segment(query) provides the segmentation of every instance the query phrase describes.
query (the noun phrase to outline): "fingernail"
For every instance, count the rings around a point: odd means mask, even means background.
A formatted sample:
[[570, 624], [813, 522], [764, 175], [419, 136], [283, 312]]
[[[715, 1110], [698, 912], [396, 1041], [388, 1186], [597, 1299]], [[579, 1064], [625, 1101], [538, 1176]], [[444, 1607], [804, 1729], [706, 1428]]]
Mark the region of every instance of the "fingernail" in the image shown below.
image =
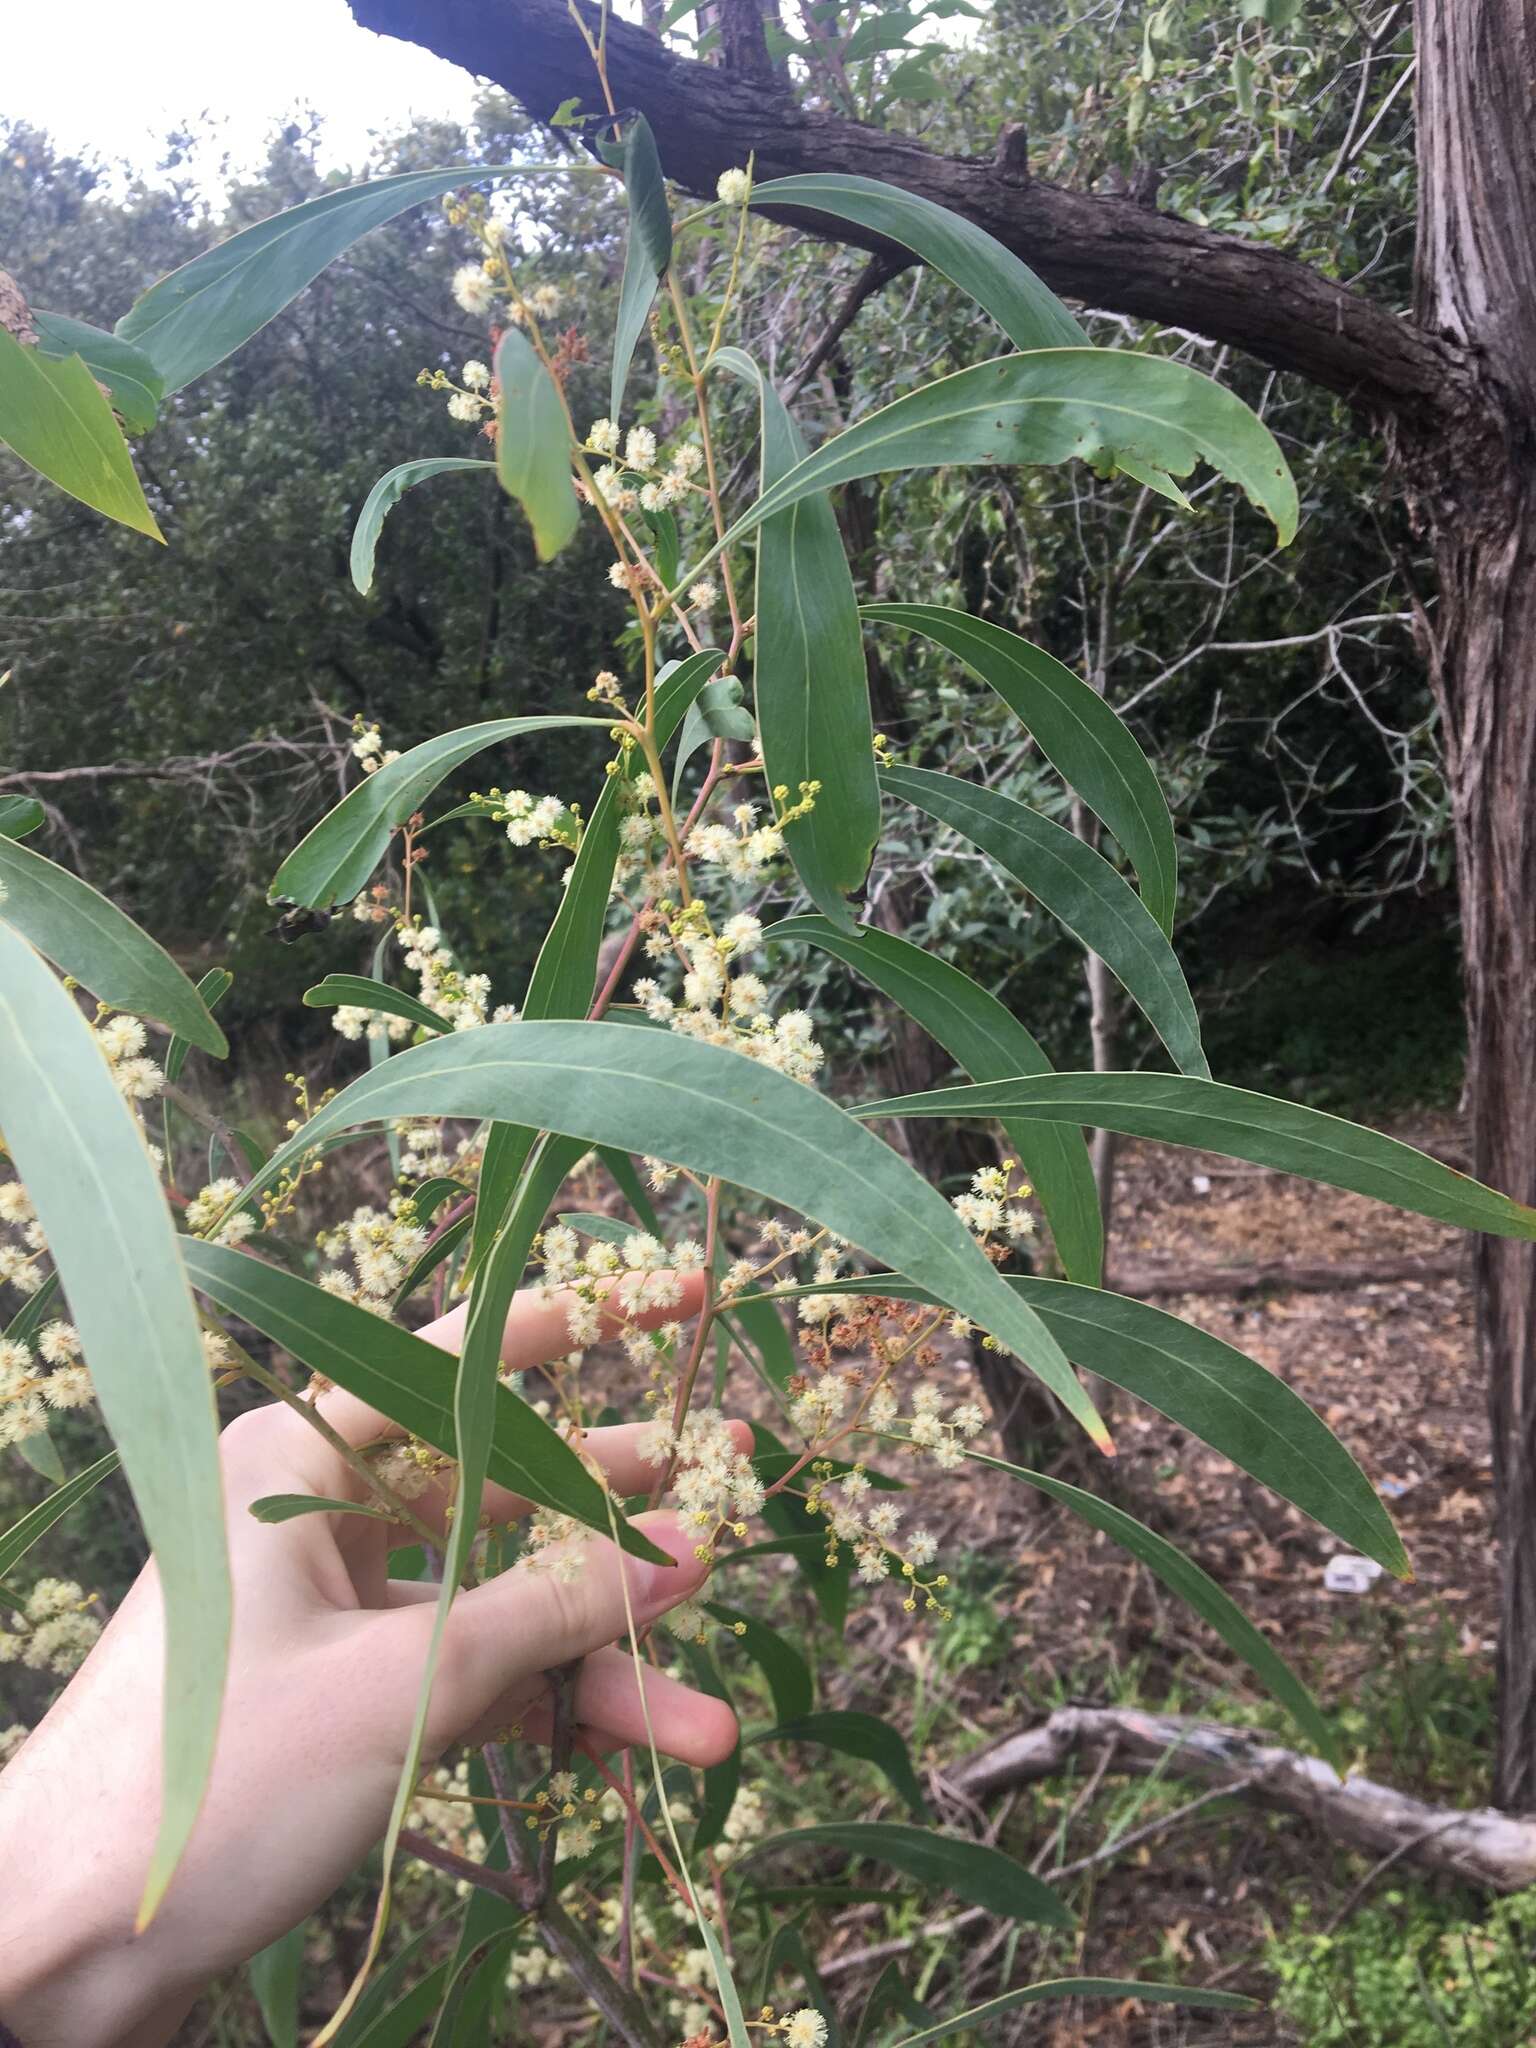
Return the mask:
[[695, 1552], [697, 1540], [672, 1512], [664, 1511], [637, 1516], [632, 1525], [675, 1561], [670, 1565], [630, 1556], [625, 1559], [631, 1573], [631, 1596], [649, 1611], [658, 1612], [687, 1596], [702, 1574]]

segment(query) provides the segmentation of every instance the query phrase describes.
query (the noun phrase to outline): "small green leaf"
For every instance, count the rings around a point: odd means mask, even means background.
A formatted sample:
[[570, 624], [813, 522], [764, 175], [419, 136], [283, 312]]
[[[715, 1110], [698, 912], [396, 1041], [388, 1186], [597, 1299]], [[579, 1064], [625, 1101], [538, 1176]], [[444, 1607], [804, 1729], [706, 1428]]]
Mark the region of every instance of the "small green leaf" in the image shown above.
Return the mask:
[[517, 1022], [486, 1025], [406, 1050], [348, 1085], [266, 1164], [261, 1178], [268, 1182], [317, 1143], [355, 1124], [410, 1115], [462, 1116], [520, 1123], [670, 1161], [791, 1206], [926, 1285], [1020, 1356], [1100, 1444], [1108, 1441], [1102, 1424], [1044, 1325], [1016, 1300], [944, 1199], [901, 1158], [820, 1093], [730, 1049], [610, 1022]]
[[613, 349], [609, 409], [612, 420], [619, 421], [634, 349], [644, 328], [659, 282], [672, 261], [672, 232], [664, 179], [654, 136], [643, 112], [630, 119], [623, 141], [622, 171], [629, 208], [630, 226]]
[[754, 186], [750, 203], [754, 209], [789, 207], [855, 223], [905, 247], [959, 287], [994, 318], [1019, 351], [1082, 346], [1085, 335], [1073, 316], [1032, 270], [984, 230], [935, 203], [880, 181], [839, 173], [812, 173], [773, 180]]
[[307, 1923], [300, 1925], [254, 1956], [247, 1966], [248, 1978], [257, 2001], [271, 2048], [298, 2048], [299, 2005]]
[[[452, 1398], [457, 1364], [451, 1354], [309, 1282], [232, 1248], [200, 1240], [181, 1240], [191, 1284], [226, 1313], [240, 1317], [313, 1370], [323, 1374], [450, 1458], [458, 1455]], [[564, 1513], [607, 1535], [609, 1528], [607, 1497], [575, 1452], [521, 1399], [502, 1385], [494, 1398], [493, 1420], [487, 1427], [489, 1477], [500, 1486]], [[653, 1560], [662, 1555], [638, 1532], [621, 1522], [625, 1549]]]
[[499, 391], [497, 406], [497, 471], [504, 489], [519, 502], [531, 525], [538, 560], [549, 562], [574, 536], [579, 522], [579, 507], [571, 477], [570, 428], [558, 390], [525, 334], [511, 326], [503, 335], [496, 349], [495, 376]]
[[[823, 948], [890, 997], [976, 1080], [1053, 1070], [1035, 1040], [999, 999], [947, 961], [909, 941], [867, 927], [851, 939], [817, 916], [790, 918], [768, 928], [764, 939], [808, 943]], [[1071, 1277], [1095, 1286], [1102, 1275], [1103, 1227], [1091, 1160], [1079, 1126], [1005, 1121], [1004, 1134], [1024, 1164], [1045, 1211], [1063, 1268]]]
[[70, 495], [109, 518], [159, 541], [164, 539], [145, 498], [122, 431], [93, 375], [77, 354], [55, 361], [36, 347], [22, 344], [7, 330], [0, 327], [0, 440], [26, 464]]
[[1144, 902], [1166, 934], [1172, 935], [1177, 895], [1177, 860], [1172, 820], [1155, 772], [1123, 721], [1094, 689], [1050, 655], [1015, 634], [951, 608], [918, 604], [878, 604], [861, 607], [862, 618], [924, 635], [959, 658], [1007, 704], [1063, 778], [1116, 837], [1137, 872]]
[[[789, 806], [800, 802], [803, 784], [819, 783], [810, 813], [785, 828], [785, 843], [797, 873], [816, 905], [839, 929], [857, 929], [846, 898], [864, 884], [881, 825], [866, 664], [855, 592], [835, 511], [825, 494], [805, 494], [781, 515], [762, 524], [756, 555], [754, 689], [767, 785], [786, 788]], [[750, 356], [732, 347], [717, 351], [715, 364], [759, 390], [762, 489], [803, 466], [804, 440], [770, 383]]]
[[6, 923], [0, 920], [0, 1128], [47, 1235], [98, 1395], [156, 1559], [165, 1614], [164, 1771], [159, 1823], [139, 1911], [141, 1927], [157, 1908], [197, 1819], [218, 1733], [230, 1629], [230, 1593], [215, 1412], [207, 1366], [168, 1209], [140, 1129], [79, 1009], [37, 953]]
[[117, 1452], [109, 1452], [90, 1466], [68, 1479], [0, 1535], [0, 1578], [6, 1577], [25, 1554], [56, 1522], [119, 1466]]
[[364, 596], [372, 592], [378, 541], [387, 516], [407, 490], [417, 484], [441, 474], [475, 470], [493, 473], [496, 463], [480, 459], [456, 457], [434, 457], [414, 460], [395, 466], [375, 483], [361, 509], [353, 534], [350, 552], [350, 572], [355, 588]]
[[341, 1513], [388, 1521], [394, 1518], [382, 1507], [340, 1499], [300, 1494], [280, 1494], [261, 1497], [250, 1504], [248, 1511], [258, 1521], [270, 1524], [279, 1524], [305, 1515], [317, 1513]]
[[890, 1724], [869, 1713], [849, 1710], [829, 1710], [780, 1720], [779, 1724], [748, 1738], [754, 1745], [771, 1742], [810, 1743], [870, 1762], [881, 1771], [918, 1821], [928, 1820], [928, 1812], [904, 1738]]
[[130, 433], [142, 433], [154, 425], [164, 383], [147, 355], [120, 337], [68, 316], [32, 309], [32, 322], [39, 335], [39, 353], [57, 362], [77, 354], [97, 381], [107, 386], [112, 403]]
[[305, 1006], [317, 1008], [349, 1006], [403, 1018], [415, 1025], [434, 1033], [443, 1033], [452, 1027], [417, 998], [370, 977], [334, 972], [305, 992], [302, 999]]
[[16, 795], [0, 796], [0, 836], [18, 840], [29, 835], [41, 826], [46, 814], [43, 805], [37, 799]]
[[760, 1667], [772, 1693], [775, 1713], [783, 1723], [809, 1714], [814, 1700], [811, 1672], [797, 1649], [781, 1634], [753, 1616], [718, 1603], [709, 1603], [706, 1611], [736, 1634], [747, 1654]]
[[1055, 1892], [1014, 1859], [988, 1845], [906, 1824], [890, 1822], [840, 1822], [799, 1828], [767, 1838], [750, 1852], [751, 1860], [787, 1849], [823, 1846], [893, 1865], [928, 1888], [946, 1890], [999, 1916], [1064, 1928], [1072, 1926], [1074, 1917]]
[[1135, 1072], [1036, 1075], [860, 1105], [857, 1116], [1038, 1117], [1076, 1122], [1160, 1142], [1212, 1151], [1343, 1189], [1455, 1226], [1516, 1239], [1536, 1239], [1536, 1209], [1512, 1200], [1398, 1140], [1307, 1106], [1187, 1075]]
[[880, 771], [881, 788], [961, 833], [994, 860], [1086, 946], [1108, 964], [1184, 1072], [1209, 1075], [1193, 998], [1170, 942], [1149, 909], [1109, 863], [1070, 831], [1002, 792], [928, 769], [893, 766]]
[[0, 836], [0, 915], [58, 967], [110, 1007], [158, 1021], [205, 1050], [223, 1056], [228, 1050], [226, 1040], [190, 981], [163, 949], [98, 891], [53, 862], [6, 837]]
[[270, 887], [273, 901], [284, 896], [304, 906], [319, 908], [357, 896], [385, 852], [393, 832], [410, 818], [449, 773], [477, 754], [502, 741], [537, 732], [570, 727], [608, 727], [612, 721], [583, 716], [546, 714], [487, 721], [440, 735], [405, 752], [366, 778], [323, 818], [283, 862]]
[[1319, 1753], [1340, 1773], [1346, 1768], [1343, 1752], [1315, 1698], [1227, 1593], [1178, 1548], [1114, 1505], [1061, 1480], [972, 1450], [965, 1453], [969, 1461], [1015, 1477], [1056, 1499], [1132, 1555], [1207, 1622], [1291, 1716]]
[[[210, 1016], [233, 985], [234, 977], [228, 969], [216, 968], [207, 971], [196, 984], [196, 993]], [[164, 1070], [168, 1081], [174, 1084], [179, 1080], [192, 1049], [191, 1041], [176, 1033], [168, 1045], [164, 1062]]]
[[921, 2048], [957, 2032], [978, 2030], [1010, 2008], [1023, 2004], [1061, 1999], [1104, 1998], [1153, 2004], [1174, 2004], [1194, 2008], [1254, 2011], [1263, 2009], [1260, 2001], [1222, 1990], [1123, 1980], [1080, 1977], [1050, 1980], [1016, 1988], [903, 2038], [894, 2048]]

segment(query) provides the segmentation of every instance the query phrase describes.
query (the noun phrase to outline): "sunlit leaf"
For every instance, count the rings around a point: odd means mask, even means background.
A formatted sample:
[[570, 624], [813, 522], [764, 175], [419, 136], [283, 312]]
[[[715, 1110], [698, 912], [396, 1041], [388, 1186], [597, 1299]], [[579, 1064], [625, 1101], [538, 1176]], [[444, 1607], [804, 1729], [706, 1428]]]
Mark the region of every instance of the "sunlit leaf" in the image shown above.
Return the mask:
[[208, 1371], [172, 1221], [142, 1133], [77, 1005], [36, 952], [6, 922], [0, 920], [0, 1128], [49, 1240], [100, 1403], [156, 1560], [165, 1614], [163, 1785], [158, 1830], [140, 1904], [140, 1924], [150, 1919], [172, 1876], [199, 1812], [218, 1730], [230, 1629], [230, 1593], [215, 1412]]
[[571, 540], [579, 521], [579, 506], [571, 476], [571, 429], [556, 385], [524, 332], [509, 326], [497, 346], [494, 371], [497, 387], [497, 471], [503, 487], [521, 506], [531, 525], [538, 560], [547, 562]]
[[164, 539], [145, 498], [121, 428], [90, 370], [76, 354], [57, 361], [0, 327], [0, 440], [27, 465], [69, 494], [109, 518], [159, 541]]

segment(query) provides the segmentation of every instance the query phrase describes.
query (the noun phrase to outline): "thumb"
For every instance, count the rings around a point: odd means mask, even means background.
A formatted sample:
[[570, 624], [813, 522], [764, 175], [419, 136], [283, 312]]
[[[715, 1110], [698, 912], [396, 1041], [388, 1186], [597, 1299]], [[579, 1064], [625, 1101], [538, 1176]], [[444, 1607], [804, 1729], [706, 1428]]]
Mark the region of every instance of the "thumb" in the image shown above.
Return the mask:
[[[459, 1595], [452, 1604], [444, 1634], [427, 1738], [434, 1749], [449, 1743], [526, 1680], [530, 1696], [539, 1690], [541, 1675], [615, 1641], [627, 1632], [629, 1614], [639, 1628], [698, 1591], [709, 1569], [693, 1555], [698, 1538], [665, 1510], [635, 1517], [634, 1525], [676, 1562], [655, 1563], [623, 1553], [607, 1538], [560, 1544]], [[432, 1628], [433, 1608], [421, 1603], [389, 1617], [404, 1645], [400, 1651], [406, 1669], [418, 1674]]]

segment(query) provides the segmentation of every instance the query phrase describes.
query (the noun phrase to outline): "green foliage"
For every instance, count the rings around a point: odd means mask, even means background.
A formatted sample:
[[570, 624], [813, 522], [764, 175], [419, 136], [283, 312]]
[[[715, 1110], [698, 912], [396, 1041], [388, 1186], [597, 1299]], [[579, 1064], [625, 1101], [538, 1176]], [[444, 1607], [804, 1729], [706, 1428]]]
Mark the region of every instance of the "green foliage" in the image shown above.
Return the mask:
[[1265, 1958], [1277, 1981], [1276, 2009], [1296, 2026], [1307, 2048], [1524, 2048], [1536, 2011], [1536, 1891], [1496, 1900], [1485, 1910], [1457, 1893], [1438, 1898], [1394, 1888], [1324, 1931], [1304, 1903], [1269, 1944]]
[[123, 436], [89, 366], [76, 353], [60, 358], [45, 355], [41, 348], [24, 346], [6, 329], [0, 329], [0, 441], [47, 479], [97, 511], [155, 540], [164, 539], [143, 493]]

